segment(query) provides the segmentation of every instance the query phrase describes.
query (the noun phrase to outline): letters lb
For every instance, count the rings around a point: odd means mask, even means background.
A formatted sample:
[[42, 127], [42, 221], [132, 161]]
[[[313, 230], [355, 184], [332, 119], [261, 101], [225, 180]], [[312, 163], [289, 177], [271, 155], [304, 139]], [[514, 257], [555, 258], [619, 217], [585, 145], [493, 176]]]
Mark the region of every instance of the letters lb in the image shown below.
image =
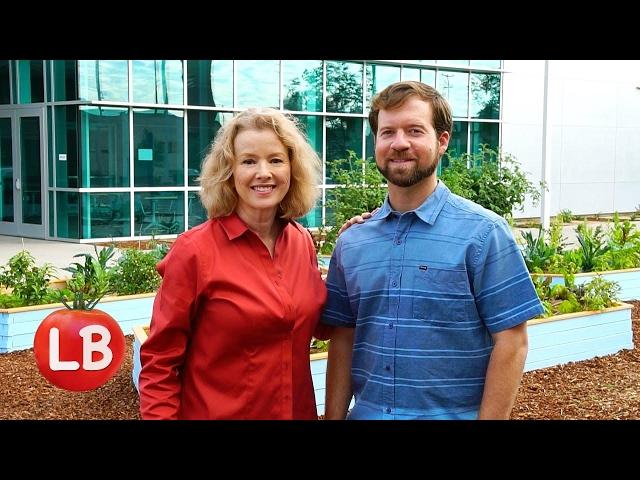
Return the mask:
[[125, 344], [124, 334], [116, 321], [108, 314], [99, 310], [75, 310], [61, 309], [50, 313], [40, 324], [36, 332], [34, 342], [34, 352], [38, 368], [44, 377], [57, 387], [73, 391], [83, 391], [95, 389], [103, 385], [117, 372], [124, 358]]

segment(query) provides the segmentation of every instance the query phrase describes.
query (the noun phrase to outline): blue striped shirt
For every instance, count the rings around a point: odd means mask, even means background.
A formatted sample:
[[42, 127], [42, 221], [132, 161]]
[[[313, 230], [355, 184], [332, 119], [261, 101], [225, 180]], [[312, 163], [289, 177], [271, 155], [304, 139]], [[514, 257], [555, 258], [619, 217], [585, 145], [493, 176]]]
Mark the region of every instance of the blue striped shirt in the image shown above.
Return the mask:
[[341, 235], [331, 258], [327, 281], [328, 298], [322, 320], [325, 324], [355, 328], [352, 375], [355, 404], [349, 415], [349, 419], [476, 419], [483, 392], [486, 372], [493, 345], [491, 334], [513, 327], [543, 312], [522, 256], [508, 225], [502, 217], [453, 193], [440, 181], [435, 190], [419, 208], [401, 214], [392, 210], [387, 198], [379, 211], [365, 223], [354, 225]]

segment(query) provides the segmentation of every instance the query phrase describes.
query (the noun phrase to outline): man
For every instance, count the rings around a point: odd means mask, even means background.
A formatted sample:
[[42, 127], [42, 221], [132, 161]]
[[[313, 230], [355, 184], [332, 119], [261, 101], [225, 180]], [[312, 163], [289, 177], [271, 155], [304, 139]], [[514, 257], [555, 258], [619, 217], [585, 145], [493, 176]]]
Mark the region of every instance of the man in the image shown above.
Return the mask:
[[375, 140], [376, 165], [388, 182], [388, 195], [381, 209], [363, 224], [355, 224], [340, 236], [331, 259], [327, 281], [328, 297], [322, 322], [337, 327], [330, 343], [327, 378], [326, 419], [344, 419], [353, 394], [356, 400], [348, 419], [509, 419], [522, 374], [527, 352], [526, 320], [543, 312], [522, 257], [504, 218], [452, 193], [435, 175], [437, 165], [448, 146], [452, 129], [452, 113], [446, 101], [435, 89], [418, 82], [399, 82], [387, 87], [373, 99], [369, 120]]

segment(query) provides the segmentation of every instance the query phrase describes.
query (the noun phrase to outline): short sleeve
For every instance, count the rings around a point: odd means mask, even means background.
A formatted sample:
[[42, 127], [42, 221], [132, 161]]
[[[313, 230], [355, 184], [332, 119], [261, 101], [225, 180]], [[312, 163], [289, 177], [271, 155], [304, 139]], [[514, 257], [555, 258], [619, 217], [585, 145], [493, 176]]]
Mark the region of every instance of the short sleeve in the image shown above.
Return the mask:
[[342, 240], [339, 238], [331, 258], [326, 282], [328, 293], [327, 302], [324, 309], [321, 321], [323, 324], [342, 327], [355, 327], [356, 323], [356, 318], [350, 304], [343, 267], [341, 261]]

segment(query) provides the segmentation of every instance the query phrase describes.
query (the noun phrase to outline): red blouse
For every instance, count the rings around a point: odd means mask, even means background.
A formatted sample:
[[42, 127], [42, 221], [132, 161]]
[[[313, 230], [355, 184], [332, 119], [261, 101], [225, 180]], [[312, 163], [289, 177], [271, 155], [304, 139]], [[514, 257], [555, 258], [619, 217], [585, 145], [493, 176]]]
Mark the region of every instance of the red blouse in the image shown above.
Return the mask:
[[319, 332], [318, 321], [327, 296], [325, 285], [321, 278], [312, 241], [307, 231], [295, 222], [288, 222], [277, 239], [273, 260], [267, 248], [236, 214], [211, 220], [180, 235], [166, 257], [157, 268], [163, 280], [154, 303], [149, 337], [142, 345], [140, 355], [142, 367], [139, 379], [141, 415], [145, 419], [317, 419], [317, 413], [309, 360], [309, 347], [312, 335], [327, 339], [327, 331]]

